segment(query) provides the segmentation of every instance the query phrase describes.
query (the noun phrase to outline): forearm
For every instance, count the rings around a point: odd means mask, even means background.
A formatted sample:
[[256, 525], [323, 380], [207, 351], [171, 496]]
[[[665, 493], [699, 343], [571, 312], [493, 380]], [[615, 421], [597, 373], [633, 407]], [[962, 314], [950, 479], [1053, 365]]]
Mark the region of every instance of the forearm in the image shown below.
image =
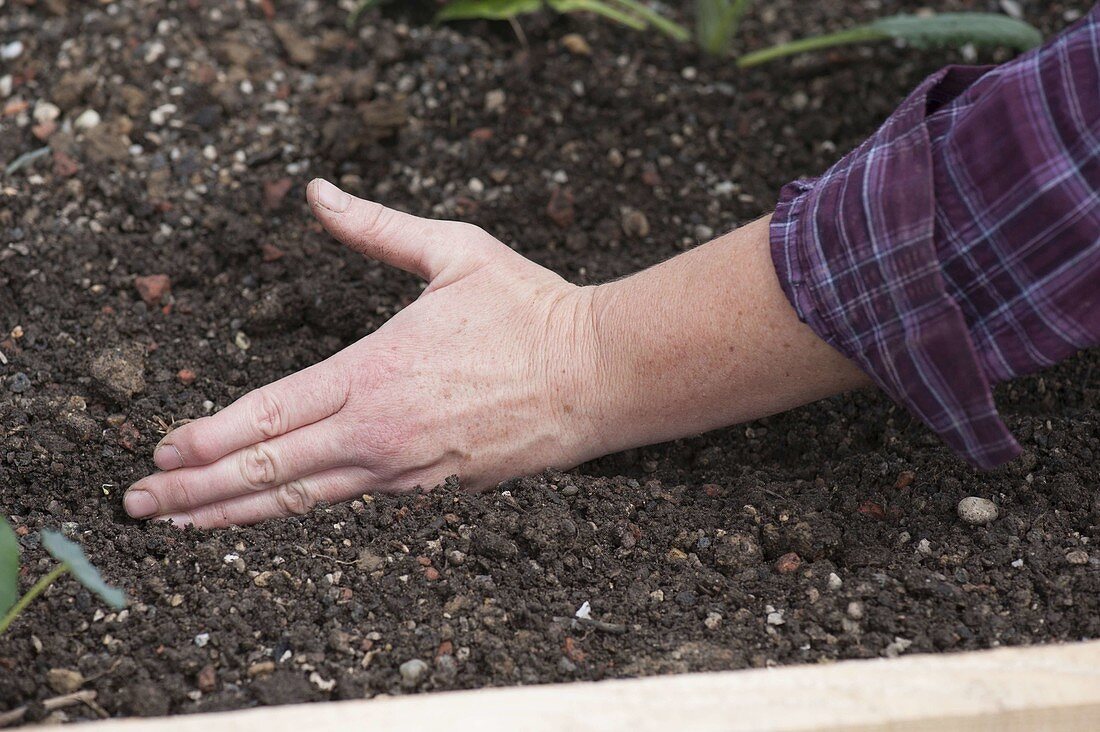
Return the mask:
[[634, 276], [594, 288], [592, 321], [599, 383], [604, 387], [591, 396], [600, 441], [607, 450], [617, 450], [686, 436], [768, 415], [870, 383], [858, 367], [830, 347], [801, 322], [780, 287], [769, 253], [768, 216]]

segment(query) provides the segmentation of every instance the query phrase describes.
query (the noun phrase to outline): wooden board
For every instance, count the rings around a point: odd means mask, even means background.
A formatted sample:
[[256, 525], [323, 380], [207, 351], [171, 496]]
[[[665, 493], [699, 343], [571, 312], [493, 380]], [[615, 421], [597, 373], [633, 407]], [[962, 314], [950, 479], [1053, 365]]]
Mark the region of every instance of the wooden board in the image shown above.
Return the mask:
[[235, 712], [145, 720], [104, 721], [88, 726], [90, 732], [331, 732], [360, 729], [411, 732], [593, 732], [620, 729], [632, 732], [751, 730], [967, 731], [1029, 732], [1033, 730], [1100, 731], [1100, 641], [964, 653], [742, 671], [388, 697], [369, 700], [262, 708]]

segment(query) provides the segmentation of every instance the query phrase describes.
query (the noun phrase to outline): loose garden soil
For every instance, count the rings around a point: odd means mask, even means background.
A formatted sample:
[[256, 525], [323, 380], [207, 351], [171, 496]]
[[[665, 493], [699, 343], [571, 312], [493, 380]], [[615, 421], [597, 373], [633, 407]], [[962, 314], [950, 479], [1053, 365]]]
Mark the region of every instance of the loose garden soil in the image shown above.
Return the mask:
[[[153, 715], [424, 691], [751, 667], [1100, 637], [1099, 352], [1091, 352], [997, 390], [998, 405], [1026, 452], [1002, 470], [977, 475], [885, 397], [863, 392], [703, 436], [604, 458], [574, 471], [518, 479], [480, 496], [448, 484], [424, 494], [371, 498], [249, 528], [203, 532], [129, 520], [120, 506], [124, 487], [151, 470], [151, 450], [171, 423], [217, 410], [249, 390], [322, 359], [378, 327], [419, 293], [415, 280], [343, 251], [312, 222], [301, 194], [311, 176], [331, 176], [350, 190], [419, 214], [468, 219], [579, 284], [623, 276], [769, 211], [786, 180], [819, 172], [866, 136], [927, 73], [962, 54], [851, 48], [745, 73], [659, 39], [578, 17], [525, 19], [526, 48], [505, 24], [431, 28], [417, 8], [369, 18], [355, 35], [344, 31], [345, 11], [329, 2], [0, 0], [0, 43], [22, 42], [0, 66], [0, 162], [49, 145], [52, 149], [0, 181], [0, 506], [23, 536], [26, 586], [51, 566], [35, 538], [42, 527], [65, 529], [133, 602], [115, 614], [70, 579], [55, 585], [0, 640], [0, 710], [30, 703], [30, 719], [73, 678], [50, 670], [78, 670], [107, 715]], [[740, 42], [748, 48], [921, 6], [921, 2], [780, 2], [757, 3]], [[1028, 17], [1051, 34], [1090, 3], [1029, 2]], [[967, 495], [997, 502], [1001, 518], [986, 527], [962, 523], [955, 507]], [[939, 9], [996, 9], [995, 2], [936, 2]], [[587, 600], [592, 621], [570, 620]], [[71, 707], [68, 718], [95, 716]]]

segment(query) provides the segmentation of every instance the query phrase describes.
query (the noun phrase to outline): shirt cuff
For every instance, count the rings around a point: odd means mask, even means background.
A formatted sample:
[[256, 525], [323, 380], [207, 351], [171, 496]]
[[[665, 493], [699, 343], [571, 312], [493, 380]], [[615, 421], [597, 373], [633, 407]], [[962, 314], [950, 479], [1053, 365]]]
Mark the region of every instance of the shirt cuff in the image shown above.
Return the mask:
[[800, 317], [817, 335], [860, 366], [884, 391], [938, 434], [951, 448], [977, 468], [989, 469], [1018, 456], [1021, 449], [998, 415], [991, 389], [961, 310], [946, 289], [934, 239], [935, 198], [930, 138], [925, 123], [927, 116], [986, 72], [986, 68], [950, 67], [928, 78], [913, 92], [875, 134], [817, 179], [797, 181], [784, 187], [770, 227], [771, 255], [784, 291]]

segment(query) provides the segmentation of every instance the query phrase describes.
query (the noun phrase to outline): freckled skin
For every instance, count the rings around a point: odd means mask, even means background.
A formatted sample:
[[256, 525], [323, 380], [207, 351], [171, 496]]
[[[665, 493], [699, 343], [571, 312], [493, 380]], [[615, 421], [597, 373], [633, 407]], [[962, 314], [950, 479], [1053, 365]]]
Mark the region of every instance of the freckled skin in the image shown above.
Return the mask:
[[681, 437], [766, 415], [868, 383], [862, 373], [800, 323], [779, 287], [768, 250], [766, 218], [631, 277], [595, 287], [577, 287], [528, 260], [479, 229], [464, 224], [421, 219], [354, 198], [321, 180], [312, 182], [307, 194], [315, 215], [332, 235], [357, 251], [428, 280], [424, 293], [376, 332], [321, 363], [251, 393], [215, 415], [192, 422], [168, 434], [153, 456], [160, 471], [133, 484], [123, 502], [130, 514], [210, 528], [306, 512], [319, 502], [340, 502], [368, 492], [402, 491], [437, 484], [456, 473], [468, 488], [488, 488], [501, 480], [550, 467], [566, 468], [610, 452]]

